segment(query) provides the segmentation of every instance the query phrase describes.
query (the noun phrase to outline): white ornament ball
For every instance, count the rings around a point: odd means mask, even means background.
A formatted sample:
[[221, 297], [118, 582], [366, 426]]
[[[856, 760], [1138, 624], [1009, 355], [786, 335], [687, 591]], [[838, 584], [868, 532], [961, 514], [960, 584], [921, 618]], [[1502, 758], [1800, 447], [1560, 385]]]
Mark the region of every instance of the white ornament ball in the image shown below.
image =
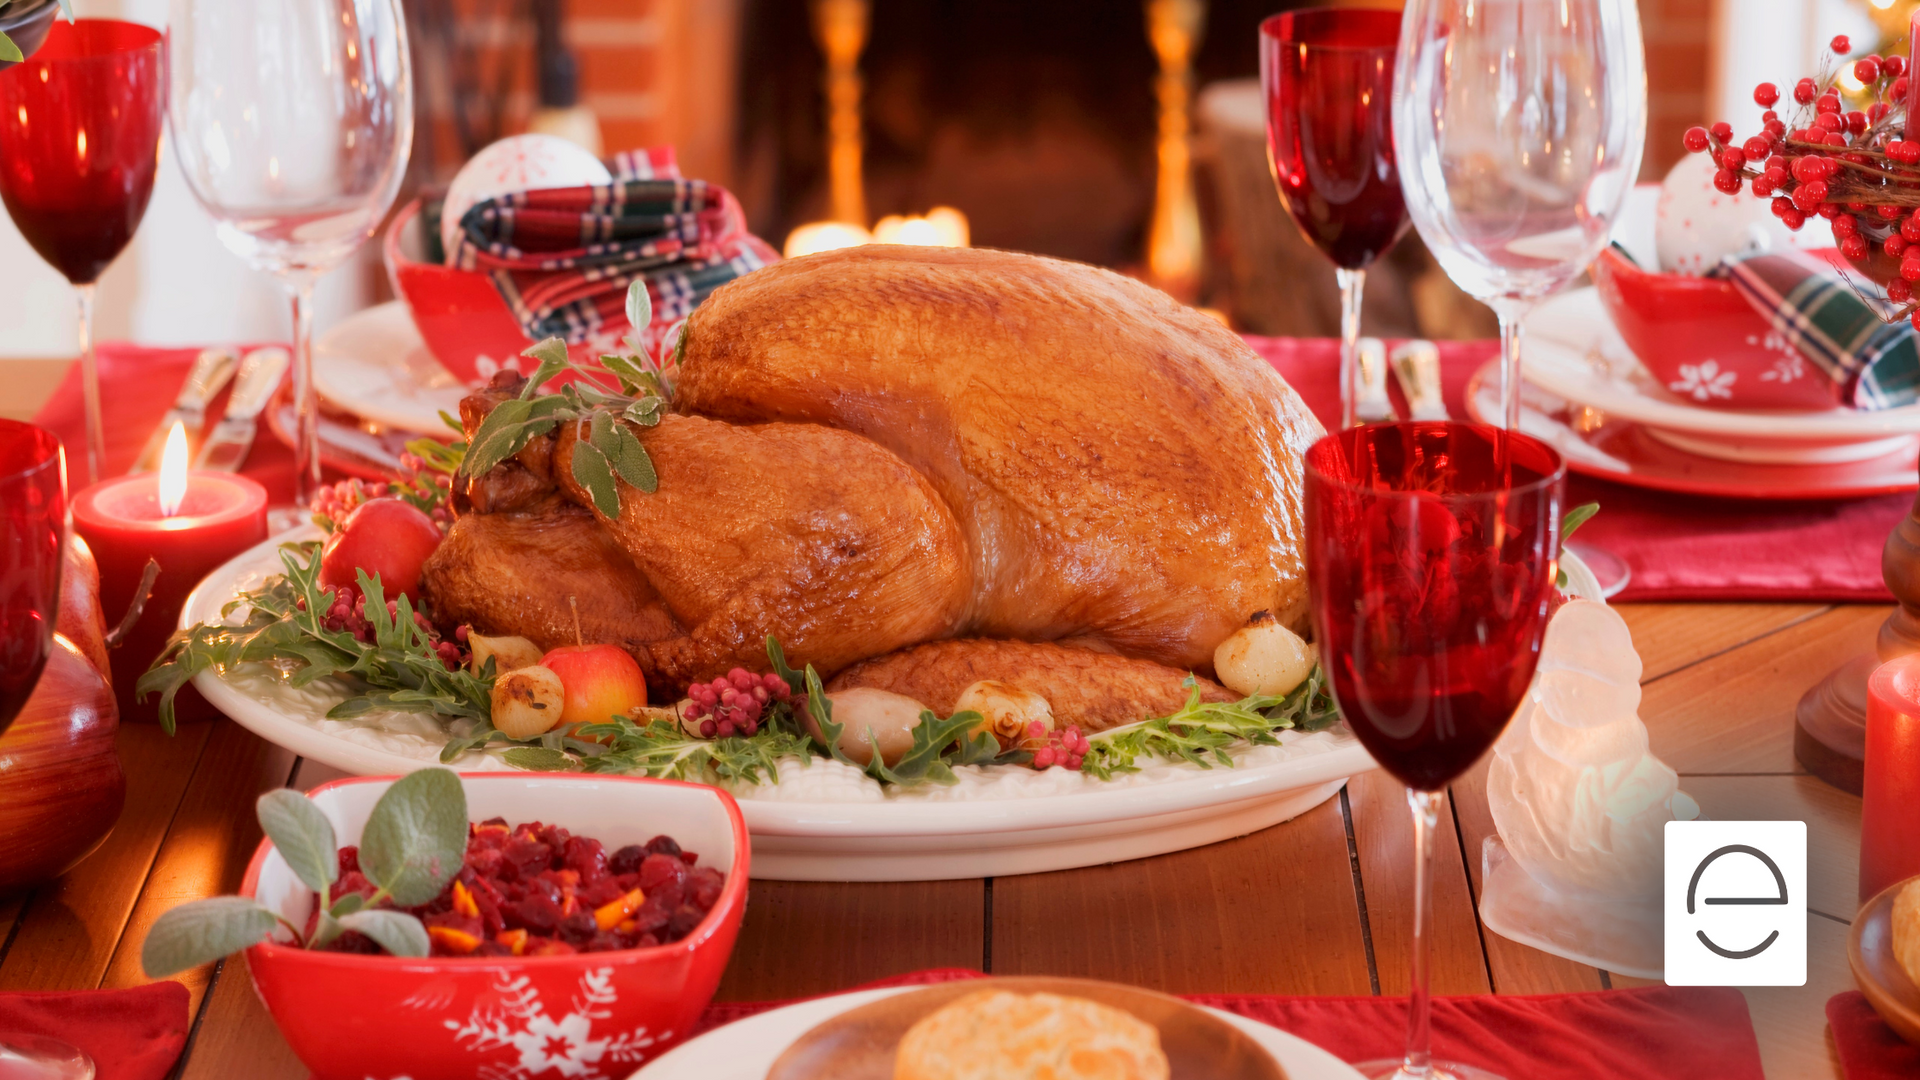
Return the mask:
[[481, 150], [460, 169], [450, 187], [443, 206], [441, 225], [442, 248], [452, 260], [461, 217], [477, 203], [514, 192], [609, 184], [613, 178], [599, 158], [577, 144], [552, 135], [524, 134], [502, 139]]
[[1657, 206], [1655, 236], [1661, 271], [1698, 276], [1712, 271], [1725, 256], [1763, 251], [1786, 250], [1794, 246], [1793, 233], [1771, 212], [1769, 200], [1756, 197], [1748, 189], [1731, 195], [1720, 192], [1712, 183], [1717, 168], [1708, 155], [1687, 153], [1665, 177]]

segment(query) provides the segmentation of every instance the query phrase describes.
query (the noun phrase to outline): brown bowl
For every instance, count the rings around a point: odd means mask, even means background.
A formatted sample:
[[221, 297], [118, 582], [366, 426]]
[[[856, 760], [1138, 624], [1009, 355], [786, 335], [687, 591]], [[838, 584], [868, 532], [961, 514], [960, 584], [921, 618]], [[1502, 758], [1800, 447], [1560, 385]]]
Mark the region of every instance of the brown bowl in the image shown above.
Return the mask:
[[1892, 947], [1892, 912], [1895, 898], [1901, 889], [1920, 878], [1916, 877], [1895, 884], [1880, 892], [1863, 905], [1852, 924], [1848, 948], [1849, 963], [1860, 990], [1871, 1006], [1898, 1035], [1909, 1043], [1920, 1045], [1920, 988], [1895, 958]]
[[1069, 978], [1012, 977], [958, 981], [888, 997], [840, 1014], [805, 1033], [778, 1058], [766, 1076], [768, 1080], [892, 1080], [898, 1043], [911, 1026], [927, 1015], [961, 997], [984, 990], [1005, 990], [1021, 994], [1046, 993], [1083, 998], [1123, 1010], [1157, 1028], [1175, 1080], [1285, 1080], [1285, 1075], [1273, 1058], [1249, 1036], [1209, 1013], [1170, 996], [1120, 984]]

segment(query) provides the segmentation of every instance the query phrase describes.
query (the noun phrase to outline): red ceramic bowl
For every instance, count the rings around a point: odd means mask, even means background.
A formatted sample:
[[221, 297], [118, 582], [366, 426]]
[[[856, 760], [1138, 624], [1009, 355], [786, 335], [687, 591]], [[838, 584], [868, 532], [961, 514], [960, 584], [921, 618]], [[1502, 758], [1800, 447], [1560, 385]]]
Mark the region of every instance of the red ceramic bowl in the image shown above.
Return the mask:
[[[625, 1076], [681, 1039], [710, 1001], [728, 961], [743, 913], [749, 872], [749, 840], [741, 810], [728, 794], [707, 786], [640, 778], [518, 773], [465, 773], [463, 777], [471, 820], [500, 816], [515, 824], [538, 820], [601, 840], [609, 851], [665, 833], [728, 875], [722, 895], [704, 921], [686, 939], [653, 948], [552, 957], [413, 960], [309, 951], [267, 942], [246, 951], [254, 986], [292, 1049], [318, 1080], [408, 1076], [415, 1080], [470, 1080], [477, 1075]], [[241, 890], [303, 926], [315, 899], [264, 840], [249, 866]], [[374, 804], [395, 777], [349, 779], [321, 786], [309, 794], [333, 823], [341, 844], [356, 843]]]
[[1826, 410], [1841, 404], [1844, 389], [1824, 377], [1786, 341], [1725, 280], [1644, 271], [1612, 249], [1604, 251], [1592, 270], [1602, 301], [1619, 333], [1650, 374], [1675, 395], [1695, 405], [1720, 408]]
[[[431, 353], [450, 373], [470, 385], [482, 385], [498, 366], [532, 344], [487, 274], [423, 261], [425, 250], [421, 199], [404, 206], [391, 223], [383, 240], [383, 255], [392, 286], [407, 305], [413, 321]], [[572, 345], [568, 350], [575, 362], [590, 362], [609, 349], [627, 329], [624, 318], [607, 327], [606, 340]]]

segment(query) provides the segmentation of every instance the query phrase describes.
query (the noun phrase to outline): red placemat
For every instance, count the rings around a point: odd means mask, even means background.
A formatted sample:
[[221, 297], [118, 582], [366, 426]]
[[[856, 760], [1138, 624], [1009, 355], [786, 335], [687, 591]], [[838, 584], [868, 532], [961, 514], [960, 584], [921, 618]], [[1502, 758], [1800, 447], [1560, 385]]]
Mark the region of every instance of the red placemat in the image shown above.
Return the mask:
[[1826, 1012], [1846, 1080], [1899, 1080], [1920, 1077], [1920, 1048], [1901, 1039], [1878, 1015], [1859, 991], [1847, 991], [1832, 997], [1827, 1003]]
[[[1911, 494], [1836, 501], [1770, 501], [1669, 494], [1582, 476], [1569, 477], [1569, 505], [1598, 501], [1603, 511], [1581, 529], [1580, 539], [1625, 560], [1633, 574], [1617, 601], [1668, 600], [1858, 602], [1891, 601], [1881, 576], [1881, 551], [1888, 534], [1914, 503]], [[1332, 340], [1248, 337], [1248, 342], [1288, 379], [1324, 422], [1338, 414], [1338, 345]], [[1474, 371], [1498, 352], [1496, 342], [1440, 342], [1444, 393], [1452, 415], [1464, 417], [1464, 387]]]
[[[1436, 1056], [1488, 1068], [1510, 1080], [1661, 1080], [1765, 1080], [1744, 996], [1733, 988], [1675, 988], [1656, 986], [1623, 990], [1527, 996], [1482, 995], [1433, 999], [1433, 1040]], [[1295, 997], [1248, 995], [1189, 995], [1186, 999], [1273, 1025], [1325, 1049], [1348, 1062], [1397, 1057], [1403, 1052], [1407, 1005], [1402, 997]], [[721, 1004], [709, 1007], [696, 1029], [697, 1033], [791, 1002]], [[982, 977], [980, 972], [961, 969], [938, 969], [910, 974], [853, 989], [925, 984]]]
[[[1906, 495], [1826, 502], [1775, 502], [1667, 494], [1576, 476], [1569, 483], [1570, 502], [1600, 501], [1604, 511], [1583, 528], [1582, 538], [1626, 560], [1634, 574], [1620, 600], [1890, 601], [1880, 575], [1880, 554], [1887, 535], [1914, 501]], [[155, 349], [110, 342], [99, 351], [110, 476], [125, 470], [176, 393], [198, 349]], [[1337, 344], [1329, 339], [1251, 338], [1247, 340], [1295, 386], [1323, 420], [1337, 411]], [[34, 420], [68, 441], [70, 473], [77, 487], [84, 482], [84, 457], [72, 451], [80, 445], [81, 405], [76, 368]], [[263, 427], [244, 472], [267, 486], [276, 500], [291, 496], [292, 455]], [[1443, 378], [1449, 407], [1459, 416], [1465, 381], [1497, 348], [1490, 342], [1441, 343]]]
[[85, 1051], [94, 1060], [99, 1080], [161, 1080], [168, 1075], [185, 1045], [189, 1025], [187, 989], [178, 982], [164, 981], [135, 988], [65, 992], [19, 992], [0, 994], [0, 1035], [19, 1033], [58, 1038]]

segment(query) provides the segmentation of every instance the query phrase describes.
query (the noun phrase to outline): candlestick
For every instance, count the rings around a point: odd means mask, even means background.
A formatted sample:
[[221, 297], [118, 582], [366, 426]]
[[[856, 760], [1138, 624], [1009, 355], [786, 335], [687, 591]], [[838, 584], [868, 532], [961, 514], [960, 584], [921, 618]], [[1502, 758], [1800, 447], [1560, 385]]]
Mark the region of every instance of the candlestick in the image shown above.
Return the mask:
[[1894, 883], [1920, 874], [1920, 654], [1911, 654], [1881, 665], [1870, 679], [1867, 711], [1859, 895], [1863, 902]]
[[[143, 613], [113, 657], [113, 682], [122, 721], [157, 721], [157, 700], [135, 703], [133, 689], [139, 677], [159, 654], [174, 630], [187, 595], [210, 571], [267, 537], [267, 491], [253, 480], [235, 474], [185, 471], [183, 460], [163, 463], [161, 471], [107, 480], [82, 491], [73, 504], [73, 528], [90, 544], [100, 568], [102, 606], [109, 622], [116, 622], [132, 601], [150, 557], [161, 568]], [[215, 712], [188, 687], [175, 702], [181, 719], [208, 718]], [[163, 486], [172, 487], [176, 478], [185, 478], [172, 513], [163, 504]]]

